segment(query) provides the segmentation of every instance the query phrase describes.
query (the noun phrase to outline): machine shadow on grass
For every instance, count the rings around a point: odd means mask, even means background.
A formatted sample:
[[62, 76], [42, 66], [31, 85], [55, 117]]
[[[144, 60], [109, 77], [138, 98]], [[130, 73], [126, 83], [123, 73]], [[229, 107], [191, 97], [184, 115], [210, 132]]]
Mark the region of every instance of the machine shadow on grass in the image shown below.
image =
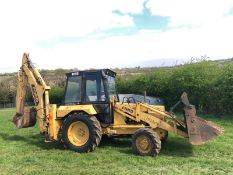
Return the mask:
[[29, 145], [37, 146], [37, 147], [48, 150], [51, 149], [60, 149], [60, 150], [64, 149], [63, 145], [58, 142], [55, 142], [45, 143], [45, 137], [39, 134], [35, 134], [28, 136], [13, 135], [4, 133], [0, 133], [0, 138], [1, 138], [6, 141], [17, 141], [27, 143]]
[[[0, 133], [0, 138], [1, 138], [6, 141], [17, 141], [26, 143], [30, 145], [36, 146], [42, 149], [48, 150], [52, 149], [65, 150], [64, 146], [60, 143], [58, 142], [54, 142], [46, 143], [44, 142], [45, 138], [45, 137], [39, 134], [34, 134], [26, 137], [23, 136], [4, 133]], [[167, 142], [162, 143], [162, 148], [159, 155], [170, 156], [183, 157], [187, 157], [192, 156], [192, 145], [187, 141], [181, 138], [175, 137], [177, 138], [168, 138]], [[133, 155], [131, 147], [131, 137], [127, 137], [125, 138], [103, 138], [100, 143], [99, 148], [102, 149], [100, 148], [110, 147], [119, 148], [118, 151], [122, 153]]]
[[[185, 157], [189, 157], [193, 155], [192, 149], [192, 145], [186, 140], [182, 139], [184, 138], [174, 137], [176, 138], [167, 138], [169, 139], [165, 141], [167, 142], [162, 143], [162, 148], [159, 154], [160, 155], [168, 156]], [[126, 154], [130, 154], [132, 155], [131, 141], [131, 137], [126, 137], [128, 138], [113, 138], [105, 139], [107, 138], [102, 139], [99, 147], [101, 148], [108, 147], [114, 147], [119, 148], [119, 152], [125, 153]]]

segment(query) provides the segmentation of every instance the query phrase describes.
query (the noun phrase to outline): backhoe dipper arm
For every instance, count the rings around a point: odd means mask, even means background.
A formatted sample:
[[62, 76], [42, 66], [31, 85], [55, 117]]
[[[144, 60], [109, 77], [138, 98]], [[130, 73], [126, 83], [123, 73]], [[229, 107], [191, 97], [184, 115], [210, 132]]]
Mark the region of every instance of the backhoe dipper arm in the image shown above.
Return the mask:
[[26, 110], [25, 105], [25, 98], [27, 90], [27, 87], [30, 86], [35, 104], [37, 107], [36, 112], [37, 110], [37, 116], [39, 120], [40, 124], [40, 132], [42, 133], [46, 133], [47, 131], [47, 117], [49, 113], [49, 93], [50, 87], [46, 85], [45, 81], [44, 80], [39, 72], [35, 66], [34, 66], [29, 58], [29, 54], [25, 53], [23, 55], [22, 61], [22, 65], [18, 74], [17, 96], [16, 97], [16, 113], [12, 121], [16, 124], [17, 128], [28, 127], [26, 123], [28, 123], [32, 117], [32, 110]]

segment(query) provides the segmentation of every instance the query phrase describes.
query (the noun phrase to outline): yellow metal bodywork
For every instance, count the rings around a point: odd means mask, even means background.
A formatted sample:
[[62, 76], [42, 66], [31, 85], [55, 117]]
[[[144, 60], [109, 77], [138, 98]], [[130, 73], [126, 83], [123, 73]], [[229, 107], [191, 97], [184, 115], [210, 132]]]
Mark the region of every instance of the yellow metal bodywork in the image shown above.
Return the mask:
[[77, 112], [82, 111], [90, 115], [96, 115], [97, 113], [93, 106], [94, 105], [89, 104], [87, 105], [80, 105], [64, 106], [60, 106], [57, 111], [57, 114], [58, 118], [62, 118], [67, 116], [70, 113], [77, 111]]
[[[106, 127], [102, 127], [103, 133], [110, 136], [113, 135], [131, 135], [135, 133], [137, 129], [148, 127], [152, 128], [160, 137], [161, 139], [165, 138], [167, 130], [168, 131], [184, 137], [187, 137], [187, 133], [181, 131], [177, 129], [175, 124], [171, 122], [171, 123], [165, 122], [169, 115], [166, 112], [164, 106], [156, 106], [140, 103], [132, 104], [116, 102], [114, 108], [114, 120], [113, 124], [109, 125]], [[60, 106], [57, 111], [53, 107], [53, 115], [57, 118], [53, 118], [53, 122], [49, 124], [51, 129], [53, 127], [53, 132], [50, 131], [50, 136], [55, 140], [57, 140], [60, 127], [62, 123], [63, 118], [67, 117], [70, 113], [77, 112], [84, 112], [90, 115], [98, 115], [92, 104], [87, 105]], [[135, 121], [135, 124], [127, 124], [127, 120]], [[71, 137], [74, 137], [74, 135], [70, 134]], [[76, 144], [80, 141], [76, 140]], [[55, 115], [55, 111], [56, 111], [56, 115]], [[75, 139], [70, 138], [73, 140]]]
[[[50, 112], [48, 118], [47, 116], [47, 121], [49, 121], [48, 133], [50, 137], [50, 139], [54, 140], [58, 140], [59, 139], [58, 137], [61, 126], [65, 117], [67, 117], [70, 113], [79, 112], [84, 112], [90, 115], [94, 115], [97, 114], [93, 106], [94, 105], [81, 105], [65, 106], [61, 106], [58, 108], [57, 109], [57, 105], [54, 104], [49, 106], [49, 110]], [[74, 130], [70, 130], [70, 132], [69, 136], [74, 138], [71, 139], [75, 141], [73, 142], [79, 145], [81, 141], [79, 140], [75, 140], [75, 135], [73, 134], [72, 136], [71, 132], [75, 131]], [[77, 128], [77, 126], [73, 126], [76, 128]]]
[[48, 123], [47, 118], [46, 118], [49, 113], [49, 93], [50, 87], [46, 85], [45, 81], [44, 80], [39, 72], [36, 67], [33, 66], [29, 58], [29, 54], [25, 53], [23, 55], [22, 61], [22, 65], [18, 74], [18, 83], [17, 87], [16, 104], [16, 115], [23, 116], [24, 114], [24, 110], [25, 98], [28, 85], [30, 86], [34, 100], [37, 106], [37, 115], [39, 120], [40, 132], [42, 133], [46, 133], [48, 128]]
[[[166, 136], [166, 132], [172, 132], [183, 137], [188, 137], [187, 133], [184, 132], [176, 128], [176, 122], [168, 122], [165, 120], [172, 117], [166, 113], [164, 106], [157, 106], [140, 103], [132, 104], [117, 102], [114, 105], [114, 120], [113, 124], [109, 125], [106, 127], [102, 127], [103, 133], [109, 136], [114, 135], [131, 135], [135, 133], [138, 129], [148, 127], [153, 129], [163, 140]], [[49, 134], [51, 139], [56, 140], [58, 139], [58, 135], [64, 118], [68, 116], [70, 113], [77, 112], [84, 112], [90, 115], [98, 115], [92, 104], [88, 104], [85, 105], [61, 106], [57, 109], [56, 105], [50, 105], [49, 126]], [[85, 142], [85, 138], [81, 138], [77, 141], [77, 135], [73, 134], [74, 130], [70, 130], [69, 138], [73, 140], [74, 144], [79, 145]], [[135, 121], [137, 124], [127, 124], [126, 120]], [[73, 127], [77, 130], [78, 125]], [[79, 128], [82, 126], [80, 124]]]
[[50, 113], [48, 117], [49, 124], [48, 133], [50, 137], [50, 139], [54, 140], [58, 140], [58, 135], [60, 130], [61, 124], [62, 126], [62, 122], [61, 120], [57, 120], [57, 105], [53, 104], [54, 105], [50, 105]]
[[[150, 104], [140, 103], [133, 104], [127, 103], [123, 103], [117, 102], [113, 105], [115, 106], [114, 111], [114, 125], [110, 128], [114, 131], [110, 131], [116, 134], [125, 132], [125, 134], [133, 134], [137, 129], [145, 127], [149, 127], [156, 131], [161, 138], [165, 137], [165, 135], [166, 131], [176, 133], [174, 134], [179, 135], [183, 137], [188, 137], [187, 133], [177, 129], [176, 125], [176, 121], [172, 120], [172, 116], [168, 114], [165, 110], [164, 106], [148, 105]], [[137, 125], [127, 125], [125, 121], [127, 120], [125, 119], [129, 119], [137, 122]], [[168, 122], [169, 118], [172, 121]], [[181, 123], [184, 121], [178, 121]]]

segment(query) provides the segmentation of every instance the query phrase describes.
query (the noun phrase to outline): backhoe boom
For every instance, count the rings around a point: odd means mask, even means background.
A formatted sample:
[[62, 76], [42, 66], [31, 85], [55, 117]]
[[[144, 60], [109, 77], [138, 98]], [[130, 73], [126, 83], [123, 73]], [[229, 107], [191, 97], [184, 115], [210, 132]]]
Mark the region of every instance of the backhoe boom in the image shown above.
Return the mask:
[[[35, 119], [34, 119], [36, 116], [35, 112], [37, 111], [37, 115], [40, 122], [40, 132], [42, 133], [46, 133], [48, 129], [47, 128], [47, 118], [46, 118], [49, 114], [49, 93], [50, 87], [46, 85], [45, 81], [44, 80], [39, 72], [35, 66], [34, 68], [34, 66], [29, 58], [29, 54], [25, 53], [24, 54], [22, 60], [22, 65], [18, 74], [17, 96], [16, 97], [16, 113], [14, 118], [13, 119], [14, 122], [18, 128], [33, 126], [35, 123]], [[25, 108], [25, 98], [28, 87], [29, 86], [30, 87], [36, 107], [37, 107], [36, 110]]]

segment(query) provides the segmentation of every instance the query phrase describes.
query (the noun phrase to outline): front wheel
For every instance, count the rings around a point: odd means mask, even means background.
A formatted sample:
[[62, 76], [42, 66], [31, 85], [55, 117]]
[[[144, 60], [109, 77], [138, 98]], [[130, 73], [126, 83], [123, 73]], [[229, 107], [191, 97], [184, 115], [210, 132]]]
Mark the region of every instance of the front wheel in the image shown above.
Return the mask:
[[95, 116], [90, 116], [86, 114], [82, 113], [74, 113], [76, 114], [72, 114], [65, 119], [62, 125], [62, 131], [61, 129], [62, 135], [62, 140], [64, 144], [67, 148], [80, 153], [89, 152], [95, 150], [95, 148], [99, 145], [102, 135], [102, 130], [99, 122], [96, 118]]
[[138, 129], [132, 137], [132, 147], [133, 151], [136, 155], [147, 156], [152, 156], [154, 157], [158, 155], [160, 151], [161, 147], [161, 143], [160, 138], [157, 134], [156, 132], [151, 129], [147, 128], [141, 128], [143, 129]]

